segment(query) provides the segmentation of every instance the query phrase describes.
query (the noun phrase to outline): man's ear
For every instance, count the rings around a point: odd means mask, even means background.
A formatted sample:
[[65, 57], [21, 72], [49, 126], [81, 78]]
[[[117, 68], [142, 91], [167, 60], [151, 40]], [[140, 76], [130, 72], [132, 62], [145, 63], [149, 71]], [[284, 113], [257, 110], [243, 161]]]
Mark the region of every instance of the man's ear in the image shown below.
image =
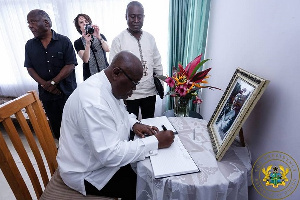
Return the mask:
[[113, 72], [115, 75], [119, 75], [121, 72], [121, 71], [118, 67], [114, 67], [116, 68], [113, 68]]
[[49, 21], [45, 19], [44, 22], [46, 27], [50, 27], [50, 25]]
[[114, 67], [116, 68], [113, 68], [112, 72], [113, 78], [114, 79], [115, 79], [120, 75], [121, 71], [118, 67]]

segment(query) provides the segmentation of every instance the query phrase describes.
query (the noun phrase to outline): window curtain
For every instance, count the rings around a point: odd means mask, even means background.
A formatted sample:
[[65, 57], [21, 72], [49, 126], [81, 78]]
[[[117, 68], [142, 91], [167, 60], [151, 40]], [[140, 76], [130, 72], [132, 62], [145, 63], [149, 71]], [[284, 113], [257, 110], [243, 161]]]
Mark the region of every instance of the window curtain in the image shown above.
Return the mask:
[[[208, 22], [210, 6], [210, 0], [176, 0], [170, 1], [169, 22], [170, 29], [169, 56], [169, 75], [171, 75], [173, 66], [177, 67], [179, 61], [185, 66], [197, 56], [203, 54], [202, 58], [204, 58], [207, 34]], [[169, 99], [169, 109], [172, 108], [172, 103]], [[199, 113], [199, 108], [193, 108], [193, 110], [197, 110]]]
[[[25, 42], [34, 37], [29, 29], [27, 23], [27, 15], [30, 10], [37, 9], [45, 10], [49, 15], [52, 21], [52, 29], [61, 34], [68, 36], [72, 43], [80, 37], [73, 23], [73, 19], [80, 13], [84, 13], [89, 15], [94, 23], [100, 27], [100, 32], [105, 35], [110, 46], [114, 37], [127, 28], [127, 23], [125, 17], [126, 6], [132, 0], [38, 0], [0, 0], [0, 47], [0, 56], [1, 60], [0, 71], [0, 96], [11, 96], [16, 97], [22, 95], [30, 90], [37, 90], [37, 84], [29, 75], [24, 65], [25, 53]], [[165, 68], [165, 73], [168, 68], [168, 34], [169, 0], [138, 0], [143, 4], [145, 12], [145, 17], [143, 30], [150, 32], [155, 38], [157, 45], [162, 57], [162, 63]], [[82, 60], [77, 56], [78, 66], [75, 67], [77, 83], [83, 82], [82, 67]], [[159, 101], [161, 107], [162, 101]]]

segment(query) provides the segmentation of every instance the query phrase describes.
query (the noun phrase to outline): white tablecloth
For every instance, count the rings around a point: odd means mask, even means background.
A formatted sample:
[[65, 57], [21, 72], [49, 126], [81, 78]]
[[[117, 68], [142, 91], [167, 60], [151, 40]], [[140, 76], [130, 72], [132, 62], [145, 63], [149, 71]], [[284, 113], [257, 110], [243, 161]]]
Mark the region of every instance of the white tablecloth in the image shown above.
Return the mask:
[[[182, 200], [248, 200], [248, 187], [251, 183], [250, 175], [251, 171], [251, 165], [249, 153], [247, 147], [241, 147], [238, 142], [233, 143], [220, 162], [216, 161], [212, 148], [211, 142], [207, 130], [207, 121], [188, 117], [170, 117], [168, 118], [178, 132], [179, 137], [197, 165], [201, 172], [197, 173], [168, 177], [159, 179], [155, 179], [153, 173], [149, 157], [145, 160], [138, 162], [136, 166], [136, 170], [138, 175], [137, 182], [137, 199], [142, 200], [167, 200], [171, 199]], [[195, 141], [193, 138], [193, 131], [196, 130]]]

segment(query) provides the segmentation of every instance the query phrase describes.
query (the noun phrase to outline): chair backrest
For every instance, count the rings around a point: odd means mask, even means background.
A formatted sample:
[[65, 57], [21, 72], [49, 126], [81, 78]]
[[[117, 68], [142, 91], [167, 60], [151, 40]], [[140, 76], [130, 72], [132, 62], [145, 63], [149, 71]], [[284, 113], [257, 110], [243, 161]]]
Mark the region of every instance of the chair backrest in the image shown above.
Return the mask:
[[[26, 94], [1, 105], [0, 106], [0, 124], [1, 122], [14, 148], [22, 162], [30, 179], [37, 198], [38, 200], [43, 192], [43, 188], [45, 188], [57, 167], [57, 163], [56, 158], [57, 150], [51, 130], [48, 123], [47, 118], [43, 109], [42, 104], [38, 97], [37, 93], [35, 91], [31, 91]], [[0, 167], [10, 186], [14, 194], [17, 199], [36, 199], [32, 197], [24, 181], [15, 161], [9, 148], [3, 136], [4, 132], [0, 132]], [[28, 144], [34, 156], [36, 163], [31, 160], [30, 159], [21, 140], [20, 136], [25, 136]], [[33, 169], [37, 164], [38, 170]], [[18, 130], [23, 132], [19, 134]], [[42, 151], [38, 146], [40, 145]]]

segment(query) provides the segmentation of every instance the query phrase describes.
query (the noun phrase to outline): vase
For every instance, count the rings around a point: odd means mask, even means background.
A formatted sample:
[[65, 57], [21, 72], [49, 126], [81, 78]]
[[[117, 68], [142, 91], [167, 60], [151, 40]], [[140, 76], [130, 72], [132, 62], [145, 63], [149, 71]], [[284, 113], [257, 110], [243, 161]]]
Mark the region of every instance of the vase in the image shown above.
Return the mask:
[[190, 99], [189, 98], [179, 97], [173, 97], [174, 107], [174, 115], [177, 117], [188, 117], [189, 115], [190, 108], [189, 107], [189, 103]]

